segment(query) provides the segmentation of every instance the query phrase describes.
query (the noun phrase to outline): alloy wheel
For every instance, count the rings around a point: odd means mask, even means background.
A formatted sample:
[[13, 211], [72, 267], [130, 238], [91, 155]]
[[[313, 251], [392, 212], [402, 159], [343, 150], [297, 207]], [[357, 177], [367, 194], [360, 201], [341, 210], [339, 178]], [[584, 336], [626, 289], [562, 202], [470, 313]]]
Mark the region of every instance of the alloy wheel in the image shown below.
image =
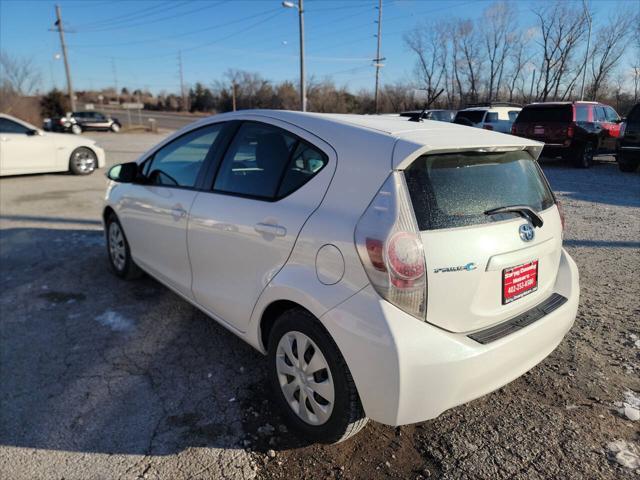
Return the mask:
[[80, 149], [73, 154], [72, 160], [78, 171], [84, 174], [93, 172], [96, 167], [96, 159], [94, 155], [88, 150]]

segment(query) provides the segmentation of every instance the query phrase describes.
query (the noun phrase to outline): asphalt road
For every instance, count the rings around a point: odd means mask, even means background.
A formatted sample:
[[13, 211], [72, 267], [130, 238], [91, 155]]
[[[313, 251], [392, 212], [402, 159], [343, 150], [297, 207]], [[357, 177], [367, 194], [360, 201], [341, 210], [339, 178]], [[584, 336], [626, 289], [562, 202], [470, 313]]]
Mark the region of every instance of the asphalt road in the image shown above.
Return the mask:
[[[202, 116], [176, 113], [166, 112], [160, 112], [145, 110], [130, 110], [130, 116], [132, 125], [141, 125], [150, 126], [149, 119], [155, 119], [158, 128], [162, 129], [175, 130], [179, 129], [203, 117]], [[95, 109], [117, 118], [125, 127], [129, 125], [129, 115], [127, 111], [119, 108], [100, 107]]]
[[[639, 477], [623, 461], [640, 453], [638, 424], [627, 419], [616, 404], [640, 393], [640, 305], [636, 272], [640, 270], [640, 175], [622, 175], [612, 162], [599, 162], [587, 172], [558, 164], [544, 165], [545, 172], [564, 203], [568, 227], [565, 244], [580, 266], [582, 291], [580, 311], [575, 326], [558, 349], [538, 367], [501, 390], [450, 411], [432, 421], [395, 429], [372, 423], [354, 439], [337, 446], [306, 445], [285, 431], [265, 389], [264, 357], [154, 280], [122, 281], [110, 273], [99, 219], [106, 180], [100, 171], [86, 178], [60, 174], [0, 178], [0, 477], [10, 479], [64, 479], [321, 478], [565, 478], [630, 479]], [[107, 149], [109, 165], [131, 160], [161, 139], [163, 135], [91, 133]]]

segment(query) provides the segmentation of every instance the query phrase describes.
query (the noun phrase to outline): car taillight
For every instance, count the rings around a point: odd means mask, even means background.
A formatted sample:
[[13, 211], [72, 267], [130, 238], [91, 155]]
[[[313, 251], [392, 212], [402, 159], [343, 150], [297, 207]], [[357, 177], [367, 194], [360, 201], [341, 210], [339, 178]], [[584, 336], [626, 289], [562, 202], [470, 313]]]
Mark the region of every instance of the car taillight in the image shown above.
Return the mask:
[[619, 136], [620, 138], [624, 136], [626, 128], [626, 122], [622, 122], [620, 127]]
[[60, 118], [62, 119], [59, 119], [59, 123], [62, 125], [66, 125], [64, 124], [68, 121], [64, 118]]
[[494, 130], [493, 126], [492, 125], [484, 124], [483, 127], [483, 129], [490, 130]]
[[372, 285], [379, 295], [402, 310], [421, 320], [425, 320], [427, 295], [426, 268], [423, 245], [403, 173], [395, 170], [385, 182], [357, 224], [355, 232], [355, 244], [366, 273]]
[[511, 128], [511, 134], [514, 135], [516, 134], [517, 130], [517, 128], [515, 124], [513, 124]]
[[574, 136], [574, 127], [573, 125], [569, 125], [567, 128], [567, 136], [571, 138]]

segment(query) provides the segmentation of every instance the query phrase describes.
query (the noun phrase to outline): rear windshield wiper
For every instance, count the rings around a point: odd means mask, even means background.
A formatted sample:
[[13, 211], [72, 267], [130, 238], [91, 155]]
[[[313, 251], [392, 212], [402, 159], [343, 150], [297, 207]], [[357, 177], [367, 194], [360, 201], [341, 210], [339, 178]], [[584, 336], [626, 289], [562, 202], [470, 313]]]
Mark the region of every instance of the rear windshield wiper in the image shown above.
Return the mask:
[[508, 206], [500, 207], [488, 210], [483, 213], [486, 215], [492, 215], [506, 213], [515, 213], [526, 219], [535, 227], [543, 227], [543, 220], [531, 207], [523, 205], [514, 205]]

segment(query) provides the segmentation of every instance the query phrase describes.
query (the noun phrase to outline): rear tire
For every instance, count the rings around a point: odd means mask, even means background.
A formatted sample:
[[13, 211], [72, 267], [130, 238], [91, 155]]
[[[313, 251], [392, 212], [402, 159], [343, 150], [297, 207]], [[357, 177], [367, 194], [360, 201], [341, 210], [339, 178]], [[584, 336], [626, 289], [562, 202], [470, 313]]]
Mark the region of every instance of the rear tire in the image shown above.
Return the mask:
[[88, 175], [94, 172], [98, 165], [98, 160], [96, 154], [90, 149], [86, 147], [78, 147], [71, 154], [69, 162], [69, 168], [72, 173], [76, 175]]
[[118, 277], [129, 280], [138, 278], [143, 275], [143, 271], [135, 264], [131, 257], [131, 251], [123, 229], [115, 214], [111, 213], [108, 218], [106, 224], [106, 231], [107, 251], [111, 267], [113, 271]]
[[[284, 312], [276, 321], [270, 333], [268, 347], [269, 380], [275, 396], [288, 425], [303, 437], [320, 443], [339, 443], [356, 434], [365, 426], [368, 420], [364, 413], [356, 387], [347, 365], [334, 341], [314, 316], [302, 308], [296, 308]], [[298, 340], [304, 345], [301, 352], [298, 346]]]
[[592, 163], [595, 152], [595, 147], [593, 141], [586, 141], [582, 146], [578, 148], [574, 157], [574, 164], [577, 168], [581, 168], [586, 169], [590, 167]]
[[623, 157], [621, 153], [617, 153], [617, 161], [620, 171], [627, 173], [632, 173], [636, 171], [640, 165], [640, 161], [633, 162], [628, 160]]
[[111, 124], [110, 128], [111, 132], [116, 133], [120, 131], [120, 125], [114, 122], [114, 123]]

